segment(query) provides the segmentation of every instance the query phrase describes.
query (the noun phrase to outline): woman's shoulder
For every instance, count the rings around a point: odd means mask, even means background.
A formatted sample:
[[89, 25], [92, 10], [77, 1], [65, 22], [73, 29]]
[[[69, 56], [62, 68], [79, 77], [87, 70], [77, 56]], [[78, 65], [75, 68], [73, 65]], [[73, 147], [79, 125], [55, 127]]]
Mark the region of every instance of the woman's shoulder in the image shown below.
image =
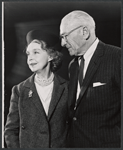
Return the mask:
[[19, 89], [17, 90], [19, 91], [25, 86], [30, 87], [30, 86], [33, 82], [34, 78], [34, 74], [30, 76], [21, 82], [13, 86], [13, 88]]
[[62, 83], [68, 84], [70, 82], [68, 80], [64, 78], [60, 75], [55, 73], [54, 76], [55, 74], [55, 78], [56, 78]]

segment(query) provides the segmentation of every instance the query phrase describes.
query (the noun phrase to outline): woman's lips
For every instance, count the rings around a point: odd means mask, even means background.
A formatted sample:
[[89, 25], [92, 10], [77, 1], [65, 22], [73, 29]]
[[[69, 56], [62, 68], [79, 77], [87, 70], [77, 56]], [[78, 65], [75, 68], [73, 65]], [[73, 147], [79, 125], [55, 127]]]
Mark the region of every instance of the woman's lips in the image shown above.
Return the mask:
[[29, 65], [33, 66], [37, 64], [38, 63], [32, 63]]

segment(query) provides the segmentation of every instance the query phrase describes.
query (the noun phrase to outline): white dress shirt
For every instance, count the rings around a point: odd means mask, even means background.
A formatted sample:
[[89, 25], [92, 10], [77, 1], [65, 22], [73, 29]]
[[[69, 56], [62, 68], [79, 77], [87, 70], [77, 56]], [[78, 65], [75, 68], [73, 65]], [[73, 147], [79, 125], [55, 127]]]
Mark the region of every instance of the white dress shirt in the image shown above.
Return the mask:
[[36, 87], [38, 95], [39, 95], [41, 101], [45, 111], [46, 115], [48, 115], [49, 106], [51, 101], [52, 94], [53, 88], [53, 83], [54, 83], [53, 81], [50, 85], [46, 86], [41, 86], [35, 82]]
[[[84, 66], [83, 75], [83, 79], [84, 79], [88, 66], [91, 59], [94, 53], [99, 42], [99, 41], [98, 37], [91, 46], [86, 52], [83, 56], [84, 58]], [[78, 81], [77, 92], [77, 99], [78, 99], [80, 92], [80, 85]], [[81, 59], [79, 60], [79, 64], [80, 66]]]

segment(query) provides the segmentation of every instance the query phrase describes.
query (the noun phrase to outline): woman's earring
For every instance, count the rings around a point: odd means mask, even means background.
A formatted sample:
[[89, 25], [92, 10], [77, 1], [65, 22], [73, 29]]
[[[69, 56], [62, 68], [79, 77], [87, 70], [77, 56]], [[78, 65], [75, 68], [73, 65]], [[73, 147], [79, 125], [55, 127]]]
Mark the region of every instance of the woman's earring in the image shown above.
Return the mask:
[[49, 62], [53, 60], [53, 58], [49, 56], [48, 62], [49, 60]]

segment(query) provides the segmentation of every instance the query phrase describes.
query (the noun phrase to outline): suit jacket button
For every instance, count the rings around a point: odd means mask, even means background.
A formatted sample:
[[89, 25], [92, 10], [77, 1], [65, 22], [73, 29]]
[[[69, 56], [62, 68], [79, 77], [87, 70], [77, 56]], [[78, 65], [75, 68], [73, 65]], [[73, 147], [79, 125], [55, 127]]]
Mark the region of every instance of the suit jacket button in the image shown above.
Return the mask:
[[23, 129], [25, 129], [25, 127], [23, 126], [20, 127]]
[[74, 110], [76, 110], [76, 107], [74, 107]]
[[78, 119], [75, 117], [73, 117], [73, 120], [76, 121]]
[[50, 145], [50, 149], [51, 148], [54, 146]]

